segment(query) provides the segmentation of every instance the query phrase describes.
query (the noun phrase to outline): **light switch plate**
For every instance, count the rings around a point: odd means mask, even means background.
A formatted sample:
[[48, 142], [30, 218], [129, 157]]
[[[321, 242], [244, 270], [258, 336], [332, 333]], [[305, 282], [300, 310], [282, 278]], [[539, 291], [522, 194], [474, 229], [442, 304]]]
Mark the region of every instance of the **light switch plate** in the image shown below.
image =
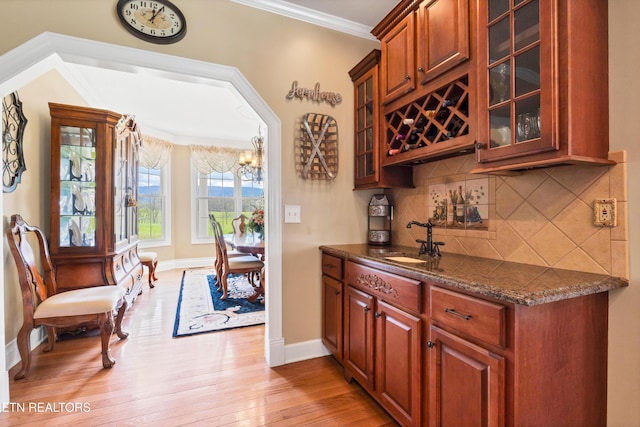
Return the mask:
[[284, 220], [285, 223], [301, 223], [301, 205], [285, 205], [284, 214], [285, 217]]
[[617, 225], [616, 210], [616, 198], [611, 198], [609, 199], [596, 199], [594, 202], [594, 225], [599, 226], [605, 226], [614, 227]]

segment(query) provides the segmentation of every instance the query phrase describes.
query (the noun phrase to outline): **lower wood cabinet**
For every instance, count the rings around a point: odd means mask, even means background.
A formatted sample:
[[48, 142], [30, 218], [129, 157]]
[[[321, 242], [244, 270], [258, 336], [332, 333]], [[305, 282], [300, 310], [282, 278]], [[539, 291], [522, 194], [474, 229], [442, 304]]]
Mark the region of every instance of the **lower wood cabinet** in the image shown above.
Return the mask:
[[[418, 313], [402, 305], [405, 301], [410, 305], [419, 305], [422, 283], [346, 261], [345, 274], [344, 319], [344, 357], [345, 377], [350, 380], [354, 379], [372, 394], [385, 409], [402, 425], [421, 425], [422, 403], [422, 322]], [[417, 297], [418, 301], [411, 301], [413, 297]]]
[[345, 376], [349, 379], [354, 379], [365, 388], [403, 425], [420, 425], [422, 388], [420, 382], [422, 369], [421, 332], [422, 320], [351, 286], [346, 286], [345, 298], [344, 351]]
[[323, 315], [322, 322], [322, 339], [323, 343], [332, 353], [338, 360], [342, 360], [343, 350], [343, 300], [342, 282], [323, 273], [322, 280], [322, 311]]
[[430, 379], [429, 388], [430, 406], [429, 416], [431, 420], [430, 426], [500, 426], [504, 424], [505, 359], [502, 357], [436, 327], [430, 327], [429, 360]]
[[608, 292], [604, 292], [530, 306], [512, 303], [457, 290], [408, 270], [406, 277], [390, 272], [387, 265], [364, 261], [367, 265], [323, 254], [323, 341], [343, 366], [346, 380], [355, 380], [381, 404], [398, 423], [404, 426], [569, 426], [606, 425]]

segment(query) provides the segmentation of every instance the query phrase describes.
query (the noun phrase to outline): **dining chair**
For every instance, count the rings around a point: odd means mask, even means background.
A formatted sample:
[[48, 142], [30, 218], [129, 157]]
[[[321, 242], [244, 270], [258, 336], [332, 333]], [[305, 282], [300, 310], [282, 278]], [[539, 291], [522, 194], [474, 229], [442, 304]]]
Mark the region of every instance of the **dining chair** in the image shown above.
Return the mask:
[[[224, 239], [224, 234], [223, 236], [223, 240], [225, 244], [227, 249], [227, 253], [228, 257], [232, 258], [235, 257], [250, 256], [251, 254], [246, 253], [238, 251], [230, 247], [229, 243]], [[210, 213], [209, 216], [210, 223], [214, 232], [214, 239], [215, 237], [216, 227], [215, 223], [219, 223], [220, 222], [216, 219], [214, 214]]]
[[246, 235], [247, 227], [247, 219], [246, 215], [242, 214], [239, 215], [239, 216], [231, 220], [234, 236], [240, 237], [244, 237]]
[[[23, 323], [16, 338], [22, 366], [13, 379], [24, 379], [29, 372], [31, 361], [30, 333], [36, 327], [45, 326], [48, 338], [48, 344], [43, 351], [52, 351], [56, 340], [56, 328], [64, 328], [85, 325], [96, 325], [100, 327], [102, 363], [104, 368], [111, 368], [116, 362], [110, 354], [110, 341], [114, 328], [114, 318], [113, 313], [117, 311], [115, 322], [116, 335], [121, 339], [127, 338], [128, 334], [122, 331], [121, 326], [127, 304], [124, 298], [127, 289], [120, 286], [96, 286], [62, 292], [57, 292], [57, 285], [46, 239], [43, 232], [37, 227], [28, 225], [19, 214], [13, 214], [11, 218], [10, 225], [6, 232], [9, 246], [17, 268], [23, 303]], [[38, 244], [39, 262], [36, 257], [31, 242]]]
[[264, 262], [251, 255], [236, 257], [229, 257], [227, 253], [227, 248], [222, 229], [221, 224], [213, 218], [212, 222], [216, 244], [216, 275], [218, 283], [218, 289], [223, 292], [221, 300], [227, 299], [228, 293], [227, 279], [230, 274], [246, 274], [250, 283], [255, 289], [256, 285], [256, 280], [262, 280], [262, 272], [264, 268]]

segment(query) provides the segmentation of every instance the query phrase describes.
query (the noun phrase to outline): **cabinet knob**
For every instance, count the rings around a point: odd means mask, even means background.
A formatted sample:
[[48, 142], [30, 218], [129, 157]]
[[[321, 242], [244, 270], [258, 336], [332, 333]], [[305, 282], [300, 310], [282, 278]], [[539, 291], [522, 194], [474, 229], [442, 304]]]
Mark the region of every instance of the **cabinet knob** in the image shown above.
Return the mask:
[[366, 306], [365, 305], [364, 310], [365, 312], [369, 312], [370, 311], [370, 307]]
[[481, 150], [485, 148], [485, 144], [481, 143], [482, 142], [477, 142], [475, 146], [475, 147], [477, 150]]
[[405, 78], [405, 80], [409, 81], [410, 79], [411, 81], [411, 77], [408, 75], [406, 75]]
[[381, 317], [382, 314], [380, 312], [376, 312], [374, 315], [374, 316], [376, 319]]
[[416, 69], [420, 72], [424, 72], [424, 68], [421, 66]]
[[435, 343], [431, 341], [427, 341], [427, 347], [430, 348], [430, 349], [435, 347]]
[[339, 295], [340, 293], [339, 289], [338, 291], [337, 289], [335, 292], [335, 295]]

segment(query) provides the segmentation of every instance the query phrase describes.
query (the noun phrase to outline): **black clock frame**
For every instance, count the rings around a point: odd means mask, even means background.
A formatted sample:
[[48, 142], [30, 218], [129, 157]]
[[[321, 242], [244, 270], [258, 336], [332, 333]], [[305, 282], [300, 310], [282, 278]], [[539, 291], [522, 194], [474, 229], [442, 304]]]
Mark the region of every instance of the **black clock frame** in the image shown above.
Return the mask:
[[152, 0], [155, 2], [170, 7], [182, 22], [182, 27], [179, 32], [171, 36], [163, 37], [153, 36], [139, 31], [131, 26], [123, 14], [122, 8], [128, 0], [118, 0], [116, 7], [116, 12], [123, 26], [133, 35], [145, 41], [157, 44], [170, 44], [175, 43], [183, 39], [186, 34], [187, 28], [187, 24], [185, 16], [177, 6], [168, 0]]

